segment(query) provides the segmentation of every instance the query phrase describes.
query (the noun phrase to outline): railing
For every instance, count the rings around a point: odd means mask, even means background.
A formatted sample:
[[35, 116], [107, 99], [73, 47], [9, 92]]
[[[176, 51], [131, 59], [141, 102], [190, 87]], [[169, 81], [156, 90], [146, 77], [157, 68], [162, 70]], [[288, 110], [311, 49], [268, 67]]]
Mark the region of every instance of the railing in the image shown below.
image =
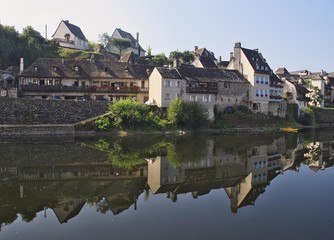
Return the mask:
[[21, 85], [21, 89], [22, 91], [31, 92], [86, 92], [107, 93], [137, 93], [141, 92], [146, 93], [148, 92], [148, 88], [130, 87], [102, 87], [104, 88], [92, 86], [88, 87], [69, 86], [55, 85], [51, 86], [43, 85]]
[[204, 93], [211, 94], [209, 93], [216, 94], [218, 93], [218, 89], [214, 89], [202, 88], [191, 88], [187, 87], [186, 90], [187, 93]]
[[270, 84], [269, 86], [272, 87], [279, 88], [283, 88], [283, 85], [271, 83]]
[[55, 41], [58, 42], [66, 43], [70, 44], [74, 44], [74, 41], [72, 40], [65, 39], [59, 38], [55, 38]]

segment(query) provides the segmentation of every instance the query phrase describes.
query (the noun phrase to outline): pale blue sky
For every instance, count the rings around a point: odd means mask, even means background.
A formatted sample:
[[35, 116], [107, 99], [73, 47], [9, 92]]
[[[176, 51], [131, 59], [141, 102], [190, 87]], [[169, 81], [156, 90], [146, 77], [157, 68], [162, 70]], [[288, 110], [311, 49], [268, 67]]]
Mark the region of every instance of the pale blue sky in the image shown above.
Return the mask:
[[1, 24], [13, 26], [19, 31], [29, 25], [44, 35], [46, 24], [48, 28], [48, 39], [53, 34], [61, 20], [67, 20], [80, 27], [87, 38], [93, 41], [98, 41], [98, 35], [104, 32], [111, 34], [115, 28], [120, 28], [131, 33], [135, 38], [136, 32], [140, 32], [140, 43], [144, 49], [151, 47], [153, 55], [162, 52], [168, 56], [171, 51], [177, 50], [181, 51], [192, 50], [195, 46], [204, 47], [215, 53], [216, 57], [222, 56], [223, 60], [227, 60], [235, 42], [241, 42], [243, 47], [253, 49], [258, 48], [273, 69], [284, 66], [290, 71], [304, 69], [312, 71], [319, 71], [323, 69], [329, 72], [334, 71], [333, 60], [334, 52], [332, 27], [334, 22], [334, 0], [184, 0], [169, 0], [165, 1], [155, 0], [97, 0], [93, 1], [61, 0], [54, 1], [38, 0], [31, 1], [23, 0], [2, 1], [0, 18]]

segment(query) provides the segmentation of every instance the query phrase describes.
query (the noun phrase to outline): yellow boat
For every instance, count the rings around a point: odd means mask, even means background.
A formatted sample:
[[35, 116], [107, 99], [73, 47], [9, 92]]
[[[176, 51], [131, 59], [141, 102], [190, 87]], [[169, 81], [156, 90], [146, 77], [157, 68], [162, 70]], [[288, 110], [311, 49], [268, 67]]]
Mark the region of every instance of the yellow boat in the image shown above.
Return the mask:
[[287, 127], [285, 128], [280, 128], [280, 131], [289, 132], [298, 132], [298, 128]]

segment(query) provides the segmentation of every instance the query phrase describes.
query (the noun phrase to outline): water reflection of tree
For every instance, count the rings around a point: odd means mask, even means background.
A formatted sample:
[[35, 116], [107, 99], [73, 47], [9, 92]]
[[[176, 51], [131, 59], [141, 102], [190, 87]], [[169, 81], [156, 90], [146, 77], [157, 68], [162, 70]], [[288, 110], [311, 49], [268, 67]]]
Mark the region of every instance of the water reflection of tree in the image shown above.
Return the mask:
[[112, 140], [102, 139], [98, 140], [94, 145], [99, 149], [108, 152], [108, 157], [113, 166], [130, 169], [138, 165], [145, 163], [145, 159], [160, 156], [166, 156], [174, 166], [178, 166], [183, 162], [196, 162], [207, 156], [208, 152], [209, 143], [207, 138], [199, 137], [193, 137], [186, 136], [182, 137], [172, 137], [160, 139], [155, 142], [142, 140], [137, 138], [119, 139], [110, 139]]

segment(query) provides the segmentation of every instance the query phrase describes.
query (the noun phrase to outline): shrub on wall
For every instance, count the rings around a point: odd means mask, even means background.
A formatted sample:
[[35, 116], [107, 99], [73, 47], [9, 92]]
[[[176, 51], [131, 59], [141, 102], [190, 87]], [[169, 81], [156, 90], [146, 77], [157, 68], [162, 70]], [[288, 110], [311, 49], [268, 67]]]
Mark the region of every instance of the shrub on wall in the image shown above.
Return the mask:
[[310, 125], [314, 124], [315, 120], [314, 112], [313, 112], [312, 108], [308, 107], [302, 110], [301, 111], [300, 115], [298, 119], [298, 122], [301, 124], [306, 125]]

